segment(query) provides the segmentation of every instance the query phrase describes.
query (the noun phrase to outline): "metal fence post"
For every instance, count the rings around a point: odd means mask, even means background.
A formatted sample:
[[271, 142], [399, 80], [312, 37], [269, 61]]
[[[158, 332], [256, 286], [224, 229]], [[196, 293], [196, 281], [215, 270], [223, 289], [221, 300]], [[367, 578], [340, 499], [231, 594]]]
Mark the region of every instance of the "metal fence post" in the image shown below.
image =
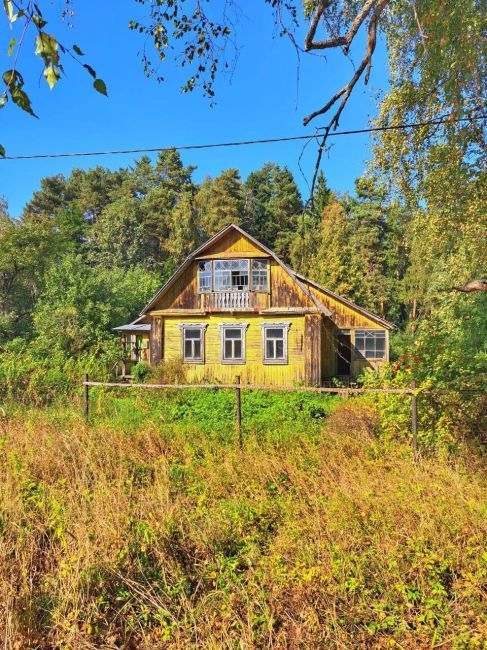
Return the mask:
[[241, 397], [240, 380], [240, 376], [236, 376], [235, 380], [236, 386], [236, 423], [237, 431], [239, 446], [241, 448], [243, 447], [243, 443], [241, 423]]
[[417, 406], [416, 383], [415, 381], [412, 381], [411, 386], [411, 425], [412, 437], [413, 455], [416, 460], [418, 453], [418, 443], [417, 439], [418, 425], [418, 411]]
[[84, 375], [83, 389], [84, 388], [83, 394], [84, 396], [83, 402], [84, 408], [84, 415], [87, 420], [89, 416], [89, 385], [88, 387], [87, 383], [89, 380], [89, 376], [86, 372]]

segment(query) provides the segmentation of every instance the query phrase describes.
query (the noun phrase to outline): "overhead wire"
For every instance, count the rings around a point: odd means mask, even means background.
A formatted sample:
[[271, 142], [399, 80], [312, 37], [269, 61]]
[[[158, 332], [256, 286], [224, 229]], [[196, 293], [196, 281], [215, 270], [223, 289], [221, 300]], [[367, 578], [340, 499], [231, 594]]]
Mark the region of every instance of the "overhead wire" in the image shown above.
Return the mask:
[[[156, 153], [172, 150], [181, 151], [244, 146], [318, 139], [323, 137], [323, 133], [318, 131], [311, 134], [247, 140], [240, 140], [224, 142], [184, 145], [175, 145], [159, 147], [93, 151], [65, 152], [16, 155], [0, 157], [0, 161], [15, 160], [46, 159], [80, 157], [133, 154]], [[329, 138], [333, 137], [346, 136], [389, 131], [410, 129], [445, 124], [469, 122], [476, 120], [487, 119], [487, 114], [461, 118], [455, 118], [449, 117], [420, 122], [400, 124], [332, 132], [328, 133]]]

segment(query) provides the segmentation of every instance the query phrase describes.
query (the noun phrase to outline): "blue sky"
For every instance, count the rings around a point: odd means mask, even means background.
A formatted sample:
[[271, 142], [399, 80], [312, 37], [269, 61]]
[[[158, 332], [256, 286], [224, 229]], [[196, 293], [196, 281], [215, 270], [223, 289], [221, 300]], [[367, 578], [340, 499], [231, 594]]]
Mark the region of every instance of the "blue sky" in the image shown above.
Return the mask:
[[[199, 93], [183, 94], [179, 90], [185, 78], [183, 72], [169, 60], [159, 68], [167, 80], [161, 84], [144, 76], [139, 54], [143, 44], [142, 37], [128, 30], [128, 23], [141, 9], [131, 0], [106, 0], [96, 3], [76, 0], [72, 29], [62, 25], [58, 17], [60, 2], [54, 2], [55, 13], [47, 28], [66, 44], [78, 44], [86, 54], [85, 59], [107, 83], [108, 99], [92, 90], [91, 78], [75, 64], [66, 61], [66, 77], [51, 92], [41, 76], [41, 65], [32, 54], [33, 42], [27, 42], [18, 67], [25, 78], [38, 120], [9, 105], [0, 112], [0, 142], [6, 147], [8, 155], [89, 150], [108, 150], [195, 144], [304, 134], [314, 129], [302, 127], [302, 117], [318, 107], [353, 74], [351, 63], [338, 53], [330, 52], [325, 59], [314, 56], [302, 56], [298, 74], [296, 53], [288, 40], [277, 35], [270, 8], [261, 0], [240, 2], [245, 9], [238, 26], [238, 58], [233, 76], [218, 80], [215, 107]], [[307, 185], [297, 166], [303, 143], [295, 142], [186, 152], [182, 154], [185, 164], [197, 165], [195, 180], [217, 175], [224, 169], [237, 167], [243, 178], [269, 160], [292, 169], [305, 197]], [[0, 196], [7, 198], [11, 215], [17, 217], [44, 175], [67, 174], [75, 167], [87, 168], [102, 164], [113, 169], [133, 163], [133, 154], [100, 157], [21, 161], [0, 161]], [[323, 159], [323, 169], [331, 188], [340, 191], [353, 191], [353, 180], [362, 173], [371, 156], [369, 136], [358, 135], [333, 139], [333, 149]], [[341, 120], [340, 129], [364, 128], [374, 114], [379, 90], [387, 86], [387, 72], [384, 45], [379, 44], [369, 86], [358, 85]], [[311, 176], [316, 148], [310, 144], [301, 164], [307, 177]], [[8, 24], [1, 17], [2, 43], [7, 42]], [[3, 69], [10, 67], [11, 63], [3, 52], [0, 59]], [[356, 44], [355, 61], [361, 56], [360, 44]]]

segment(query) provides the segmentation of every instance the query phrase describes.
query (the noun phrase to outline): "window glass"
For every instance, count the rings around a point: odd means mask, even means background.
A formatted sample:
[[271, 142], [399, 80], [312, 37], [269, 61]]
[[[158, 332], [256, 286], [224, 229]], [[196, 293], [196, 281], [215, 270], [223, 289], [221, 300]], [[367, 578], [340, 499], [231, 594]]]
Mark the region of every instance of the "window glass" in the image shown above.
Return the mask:
[[288, 331], [284, 328], [277, 328], [267, 327], [263, 329], [264, 337], [265, 360], [270, 361], [286, 361], [287, 353], [286, 345], [287, 339], [286, 332]]
[[202, 361], [202, 339], [204, 335], [202, 328], [184, 328], [183, 333], [184, 340], [183, 347], [184, 361]]
[[227, 361], [231, 360], [242, 361], [243, 359], [243, 338], [244, 334], [242, 328], [235, 328], [225, 327], [223, 330], [223, 359]]
[[251, 264], [252, 272], [252, 289], [255, 291], [268, 291], [268, 260], [258, 260], [254, 259]]
[[211, 261], [202, 261], [198, 263], [198, 283], [200, 292], [211, 292]]
[[216, 291], [230, 290], [239, 291], [248, 290], [249, 286], [249, 260], [245, 259], [236, 259], [234, 260], [216, 260], [214, 263], [214, 287]]
[[282, 340], [276, 340], [275, 343], [275, 355], [277, 359], [283, 359], [284, 357], [284, 341]]
[[386, 355], [386, 335], [384, 330], [356, 330], [355, 335], [355, 346], [359, 353], [367, 359], [383, 359]]

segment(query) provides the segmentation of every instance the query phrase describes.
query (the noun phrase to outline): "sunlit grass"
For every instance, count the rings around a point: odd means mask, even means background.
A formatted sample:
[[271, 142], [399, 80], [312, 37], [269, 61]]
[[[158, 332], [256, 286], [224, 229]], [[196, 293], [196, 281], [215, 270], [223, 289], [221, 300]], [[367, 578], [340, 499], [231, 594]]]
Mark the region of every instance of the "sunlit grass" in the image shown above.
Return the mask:
[[6, 648], [308, 648], [440, 647], [451, 648], [481, 648], [487, 636], [484, 589], [487, 582], [487, 481], [482, 458], [465, 447], [444, 461], [430, 459], [413, 465], [408, 442], [381, 436], [381, 423], [373, 407], [358, 400], [346, 402], [320, 397], [300, 399], [292, 395], [244, 394], [244, 450], [236, 444], [233, 393], [193, 392], [163, 397], [92, 394], [90, 423], [83, 421], [79, 404], [42, 410], [7, 411], [0, 436], [0, 635]]

